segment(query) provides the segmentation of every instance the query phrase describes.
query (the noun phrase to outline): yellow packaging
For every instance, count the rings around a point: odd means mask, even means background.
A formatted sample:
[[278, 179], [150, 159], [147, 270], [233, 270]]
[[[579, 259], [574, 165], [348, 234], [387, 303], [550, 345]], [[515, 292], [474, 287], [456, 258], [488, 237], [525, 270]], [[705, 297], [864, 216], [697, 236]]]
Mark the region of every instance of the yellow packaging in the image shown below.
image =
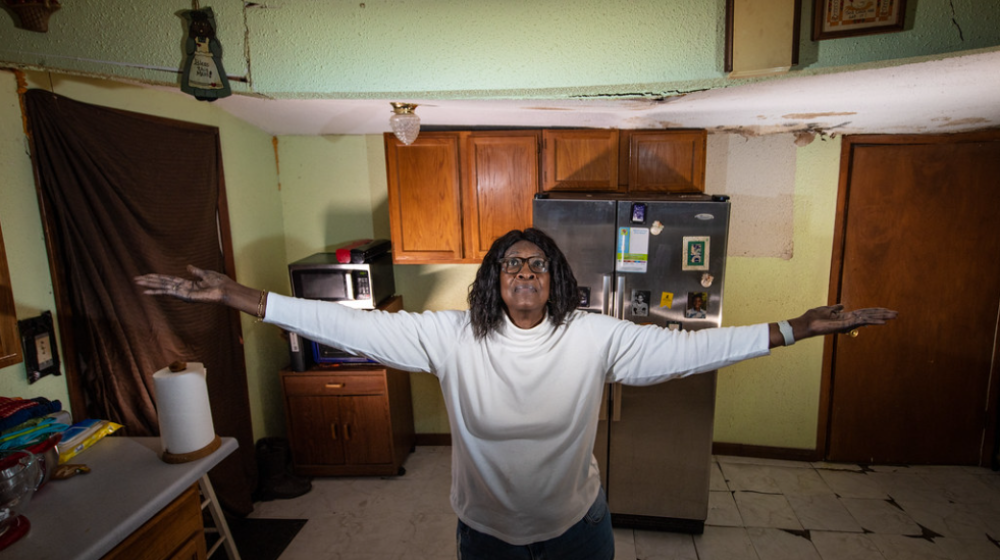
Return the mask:
[[122, 425], [106, 420], [100, 420], [92, 427], [87, 430], [87, 434], [81, 440], [68, 442], [70, 446], [64, 447], [67, 442], [62, 442], [57, 446], [59, 450], [59, 464], [67, 463], [66, 462], [108, 435], [113, 433], [122, 427]]

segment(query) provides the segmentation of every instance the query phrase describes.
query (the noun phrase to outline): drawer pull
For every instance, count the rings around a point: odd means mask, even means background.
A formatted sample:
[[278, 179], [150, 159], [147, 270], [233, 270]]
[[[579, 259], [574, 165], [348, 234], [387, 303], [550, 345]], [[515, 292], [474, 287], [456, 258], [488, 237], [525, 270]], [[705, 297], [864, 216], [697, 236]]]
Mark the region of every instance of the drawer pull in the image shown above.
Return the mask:
[[350, 440], [351, 438], [350, 424], [345, 424], [344, 427], [344, 436], [345, 440]]
[[344, 384], [342, 383], [328, 383], [324, 386], [328, 389], [338, 389], [343, 388]]

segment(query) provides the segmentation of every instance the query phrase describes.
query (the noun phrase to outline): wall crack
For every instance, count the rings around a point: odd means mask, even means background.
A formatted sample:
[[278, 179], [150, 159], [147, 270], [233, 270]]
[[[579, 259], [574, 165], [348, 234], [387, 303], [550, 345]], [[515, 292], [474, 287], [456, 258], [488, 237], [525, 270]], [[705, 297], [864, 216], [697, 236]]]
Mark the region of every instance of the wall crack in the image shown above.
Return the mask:
[[252, 92], [254, 91], [251, 68], [250, 41], [250, 32], [247, 15], [248, 8], [254, 7], [257, 5], [252, 2], [244, 2], [243, 11], [244, 37], [244, 54], [246, 69], [246, 81], [248, 89]]
[[593, 99], [597, 98], [614, 99], [634, 99], [653, 102], [657, 103], [670, 101], [671, 99], [683, 96], [692, 93], [711, 90], [713, 88], [701, 88], [689, 90], [677, 90], [661, 92], [624, 92], [599, 94], [577, 95], [572, 97], [575, 99]]
[[960, 41], [964, 42], [964, 36], [961, 28], [957, 21], [956, 16], [955, 8], [953, 0], [949, 0], [949, 3], [951, 11], [952, 18], [951, 19], [952, 23], [958, 32]]

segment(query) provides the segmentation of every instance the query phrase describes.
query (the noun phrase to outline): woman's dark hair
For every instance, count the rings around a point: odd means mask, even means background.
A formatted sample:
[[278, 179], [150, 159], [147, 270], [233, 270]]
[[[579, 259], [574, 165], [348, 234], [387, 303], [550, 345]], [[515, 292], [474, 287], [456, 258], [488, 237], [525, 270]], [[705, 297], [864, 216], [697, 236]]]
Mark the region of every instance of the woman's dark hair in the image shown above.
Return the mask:
[[471, 324], [476, 339], [484, 339], [491, 333], [499, 329], [506, 311], [506, 306], [501, 297], [500, 284], [501, 267], [500, 261], [510, 247], [520, 241], [528, 241], [540, 248], [549, 260], [550, 293], [547, 305], [550, 319], [554, 325], [561, 325], [570, 313], [576, 309], [578, 303], [577, 282], [566, 258], [553, 239], [538, 229], [530, 228], [523, 230], [512, 230], [495, 241], [484, 258], [469, 291], [468, 301], [471, 313]]

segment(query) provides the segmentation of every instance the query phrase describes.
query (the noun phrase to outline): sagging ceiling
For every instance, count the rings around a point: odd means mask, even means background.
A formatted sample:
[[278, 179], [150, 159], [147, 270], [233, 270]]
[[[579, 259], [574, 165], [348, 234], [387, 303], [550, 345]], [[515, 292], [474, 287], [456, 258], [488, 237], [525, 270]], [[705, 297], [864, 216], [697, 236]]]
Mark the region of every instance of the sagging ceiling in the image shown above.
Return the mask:
[[[425, 129], [440, 128], [536, 127], [648, 128], [703, 128], [713, 132], [733, 132], [752, 136], [779, 133], [859, 134], [864, 133], [896, 134], [947, 133], [1000, 127], [1000, 50], [897, 66], [786, 77], [672, 95], [651, 96], [637, 93], [587, 99], [449, 100], [395, 99], [420, 105], [417, 110]], [[215, 102], [220, 108], [274, 135], [378, 134], [389, 130], [390, 100], [270, 99], [236, 95]]]

